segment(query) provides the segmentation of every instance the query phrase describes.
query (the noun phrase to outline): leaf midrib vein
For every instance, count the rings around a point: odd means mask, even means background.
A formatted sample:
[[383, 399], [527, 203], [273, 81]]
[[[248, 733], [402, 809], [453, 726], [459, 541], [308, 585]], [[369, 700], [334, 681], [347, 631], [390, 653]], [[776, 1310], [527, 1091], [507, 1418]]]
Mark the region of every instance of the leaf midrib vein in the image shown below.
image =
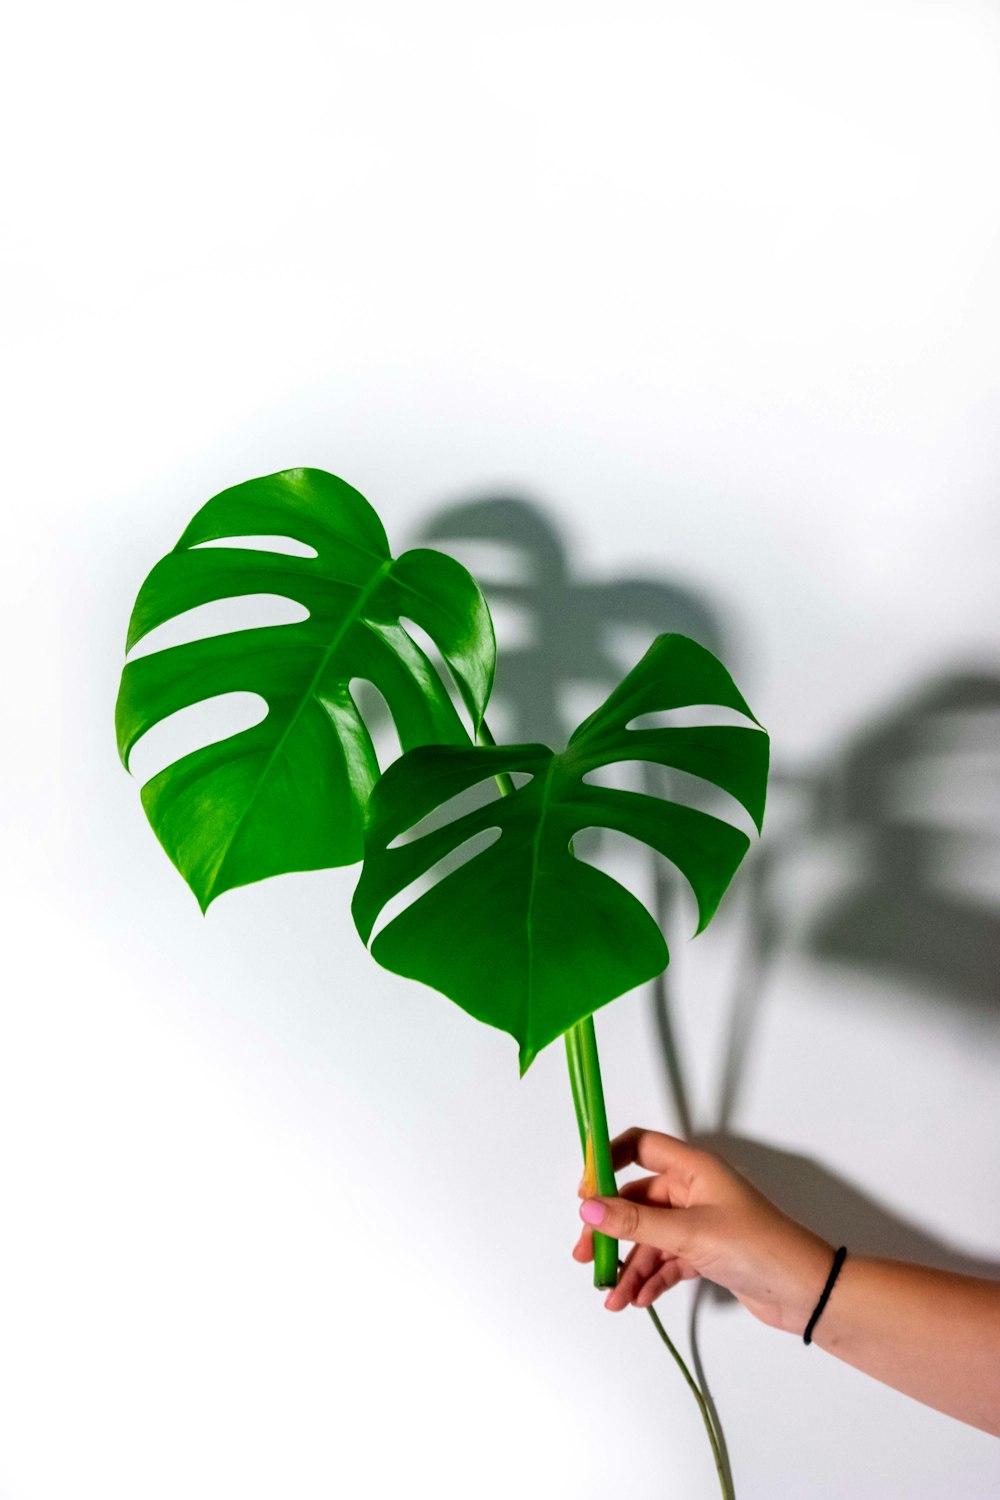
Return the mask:
[[329, 662], [348, 630], [358, 619], [365, 605], [392, 568], [394, 559], [389, 558], [384, 560], [366, 585], [359, 592], [357, 600], [342, 620], [305, 691], [297, 708], [286, 724], [258, 778], [240, 816], [235, 821], [215, 866], [213, 884], [220, 875], [233, 843], [258, 795], [264, 782], [298, 720], [311, 700]]

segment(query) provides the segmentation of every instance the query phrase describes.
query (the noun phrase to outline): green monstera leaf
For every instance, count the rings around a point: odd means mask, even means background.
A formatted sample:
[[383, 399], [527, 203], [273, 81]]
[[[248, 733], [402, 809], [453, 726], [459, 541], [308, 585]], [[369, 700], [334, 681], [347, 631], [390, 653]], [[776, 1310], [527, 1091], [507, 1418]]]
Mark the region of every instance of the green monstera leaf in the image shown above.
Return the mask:
[[[119, 751], [126, 766], [132, 746], [148, 729], [177, 711], [218, 695], [251, 691], [266, 700], [267, 714], [261, 723], [181, 757], [142, 787], [142, 801], [157, 836], [203, 907], [226, 890], [277, 874], [350, 864], [362, 858], [365, 806], [379, 771], [371, 737], [350, 693], [352, 679], [369, 680], [385, 698], [404, 750], [431, 743], [471, 743], [440, 675], [402, 622], [409, 619], [432, 639], [454, 678], [476, 734], [490, 693], [495, 665], [495, 642], [488, 610], [476, 582], [456, 561], [436, 551], [418, 548], [393, 560], [381, 522], [368, 502], [346, 482], [317, 469], [294, 469], [234, 486], [213, 498], [195, 516], [172, 552], [156, 565], [140, 589], [127, 635], [129, 649], [157, 626], [199, 605], [240, 595], [280, 594], [308, 609], [307, 620], [235, 631], [154, 652], [125, 665], [115, 712]], [[304, 557], [234, 545], [203, 547], [204, 542], [268, 537], [293, 538], [316, 554]]]
[[[366, 944], [385, 905], [472, 838], [495, 828], [500, 836], [417, 898], [378, 932], [370, 951], [385, 968], [435, 987], [473, 1016], [511, 1034], [519, 1042], [521, 1075], [542, 1048], [599, 1007], [662, 971], [670, 958], [661, 930], [641, 902], [614, 880], [574, 855], [570, 841], [588, 827], [612, 829], [644, 842], [671, 860], [689, 881], [698, 903], [700, 932], [714, 913], [750, 842], [743, 832], [711, 814], [658, 797], [587, 783], [587, 774], [616, 762], [649, 761], [698, 776], [731, 794], [761, 830], [770, 742], [760, 726], [629, 728], [631, 721], [656, 712], [696, 705], [725, 705], [757, 723], [725, 668], [709, 651], [682, 635], [662, 635], [600, 708], [576, 730], [562, 754], [537, 744], [482, 748], [427, 747], [402, 756], [380, 779], [368, 807], [365, 862], [352, 905], [356, 924]], [[490, 803], [403, 843], [400, 838], [446, 802], [489, 778], [527, 773], [529, 781]]]

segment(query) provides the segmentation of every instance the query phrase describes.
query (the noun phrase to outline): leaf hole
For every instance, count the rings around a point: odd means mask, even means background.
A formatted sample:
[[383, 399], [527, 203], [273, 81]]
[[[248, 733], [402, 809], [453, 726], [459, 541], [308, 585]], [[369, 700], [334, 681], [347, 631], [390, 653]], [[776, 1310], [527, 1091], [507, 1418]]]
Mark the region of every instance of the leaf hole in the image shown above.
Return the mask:
[[582, 829], [571, 841], [574, 856], [617, 882], [644, 905], [662, 929], [668, 909], [676, 913], [680, 931], [689, 936], [697, 930], [699, 919], [697, 901], [692, 887], [677, 867], [663, 855], [639, 839], [618, 830], [603, 828]]
[[499, 792], [493, 780], [484, 780], [446, 800], [415, 824], [401, 832], [387, 847], [393, 849], [409, 843], [448, 824], [456, 822], [468, 814], [499, 798]]
[[162, 650], [215, 636], [252, 628], [301, 623], [309, 618], [309, 611], [301, 604], [282, 595], [272, 594], [247, 594], [212, 601], [185, 611], [156, 627], [133, 646], [126, 659], [130, 662]]
[[468, 717], [455, 680], [437, 645], [424, 629], [409, 618], [400, 616], [400, 621], [407, 634], [428, 659], [452, 704], [463, 723], [468, 723]]
[[318, 557], [318, 551], [310, 545], [290, 536], [280, 535], [248, 535], [212, 539], [195, 544], [190, 550], [197, 550], [203, 548], [229, 548], [261, 551], [314, 559]]
[[354, 678], [349, 681], [348, 688], [351, 697], [369, 735], [380, 771], [384, 772], [401, 754], [401, 746], [389, 705], [381, 692], [368, 679]]
[[733, 825], [755, 842], [758, 836], [752, 820], [744, 808], [730, 793], [691, 773], [649, 762], [619, 761], [587, 772], [582, 779], [585, 784], [616, 790], [639, 792], [705, 812]]
[[735, 709], [717, 704], [687, 705], [687, 706], [640, 715], [628, 722], [627, 730], [642, 729], [722, 727], [754, 728], [753, 721]]
[[499, 826], [479, 831], [453, 850], [390, 900], [381, 911], [372, 934], [369, 945], [385, 927], [437, 884], [483, 853], [502, 836]]
[[129, 758], [129, 770], [142, 785], [186, 755], [254, 727], [267, 717], [268, 706], [264, 698], [252, 692], [233, 692], [216, 696], [185, 707], [164, 718], [144, 733], [132, 748]]
[[424, 628], [408, 617], [401, 616], [400, 621], [404, 629], [414, 643], [427, 657], [462, 724], [471, 732], [468, 713], [456, 679], [450, 668], [433, 639]]

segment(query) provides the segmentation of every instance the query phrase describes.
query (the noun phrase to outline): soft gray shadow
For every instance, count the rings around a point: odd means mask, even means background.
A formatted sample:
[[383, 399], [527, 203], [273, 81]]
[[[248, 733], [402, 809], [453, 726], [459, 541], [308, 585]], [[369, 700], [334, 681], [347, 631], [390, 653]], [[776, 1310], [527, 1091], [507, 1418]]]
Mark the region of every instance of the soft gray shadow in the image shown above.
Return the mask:
[[[420, 540], [443, 548], [471, 566], [492, 608], [517, 610], [525, 638], [508, 645], [501, 638], [494, 700], [502, 705], [511, 724], [511, 741], [539, 741], [559, 749], [575, 726], [565, 715], [566, 689], [580, 684], [606, 695], [659, 632], [679, 631], [722, 655], [720, 612], [700, 594], [678, 583], [641, 577], [595, 580], [579, 578], [559, 530], [543, 509], [523, 497], [487, 496], [443, 507], [420, 530]], [[477, 565], [469, 554], [484, 541], [493, 549], [494, 564]], [[645, 635], [645, 644], [635, 650], [635, 637]]]
[[[565, 710], [569, 691], [584, 685], [596, 704], [612, 690], [659, 633], [674, 631], [691, 637], [733, 665], [722, 608], [703, 594], [674, 580], [632, 576], [608, 579], [581, 578], [558, 527], [542, 508], [523, 496], [487, 495], [443, 507], [420, 529], [419, 540], [443, 547], [471, 567], [494, 611], [515, 610], [520, 638], [508, 645], [500, 635], [494, 702], [502, 707], [512, 742], [537, 740], [558, 749], [577, 725]], [[681, 1133], [689, 1134], [694, 1123], [672, 1015], [669, 969], [651, 984], [652, 1014], [659, 1040], [667, 1101], [676, 1113]], [[653, 914], [665, 929], [677, 880], [676, 872], [651, 853]], [[661, 767], [649, 766], [642, 771], [643, 790], [661, 793], [668, 781]], [[575, 842], [584, 858], [600, 844], [598, 830], [589, 830]], [[485, 542], [489, 550], [481, 563], [475, 553]]]
[[[596, 704], [615, 687], [659, 633], [675, 631], [693, 638], [719, 656], [738, 674], [733, 650], [727, 645], [722, 608], [705, 596], [676, 581], [631, 576], [607, 581], [578, 577], [560, 531], [542, 509], [523, 497], [485, 496], [443, 508], [422, 529], [421, 540], [441, 546], [467, 564], [478, 579], [493, 610], [515, 610], [521, 639], [507, 645], [500, 627], [495, 699], [504, 710], [511, 742], [536, 740], [558, 749], [576, 726], [566, 714], [567, 690], [585, 686]], [[668, 969], [648, 986], [668, 1105], [674, 1109], [682, 1135], [692, 1133], [693, 1112], [675, 1028]], [[667, 929], [679, 875], [650, 851], [653, 913], [663, 931]], [[703, 1364], [698, 1341], [697, 1301], [690, 1325], [692, 1355], [700, 1385], [715, 1424], [726, 1471], [731, 1474], [726, 1439]], [[644, 791], [663, 794], [669, 788], [669, 774], [659, 767], [645, 766], [641, 777]], [[574, 842], [583, 856], [599, 842], [593, 829]], [[485, 543], [494, 551], [480, 563], [473, 549]]]
[[[816, 1160], [738, 1135], [732, 1127], [745, 1086], [775, 960], [793, 940], [787, 893], [789, 862], [845, 835], [859, 846], [852, 881], [815, 915], [806, 943], [814, 959], [866, 967], [913, 982], [943, 1005], [965, 1004], [992, 1021], [996, 1016], [1000, 916], [996, 898], [977, 895], [962, 877], [962, 861], [996, 853], [997, 730], [1000, 726], [1000, 677], [961, 669], [934, 679], [854, 734], [819, 767], [799, 772], [784, 766], [777, 746], [770, 794], [794, 811], [754, 849], [738, 879], [746, 914], [744, 947], [730, 1003], [718, 1094], [706, 1111], [695, 1111], [673, 1021], [669, 970], [648, 988], [667, 1102], [683, 1135], [709, 1143], [783, 1208], [835, 1244], [846, 1243], [854, 1250], [992, 1278], [1000, 1277], [1000, 1263], [969, 1254], [892, 1210]], [[717, 652], [739, 681], [747, 669], [736, 651], [746, 634], [730, 629], [725, 604], [675, 580], [636, 576], [607, 580], [581, 577], [557, 526], [542, 508], [523, 496], [484, 496], [445, 506], [423, 526], [420, 540], [444, 547], [471, 567], [500, 618], [496, 701], [501, 705], [510, 741], [538, 740], [559, 748], [575, 726], [565, 712], [569, 691], [584, 683], [594, 700], [610, 691], [658, 633], [678, 630]], [[650, 855], [649, 906], [664, 930], [669, 929], [680, 878], [670, 865]], [[984, 762], [983, 818], [958, 827], [951, 810], [956, 787], [967, 787], [977, 762]], [[933, 784], [947, 793], [936, 821], [922, 806]], [[690, 1330], [694, 1360], [704, 1380], [698, 1344], [699, 1295], [693, 1304]], [[660, 767], [647, 768], [645, 790], [663, 793], [669, 786]], [[505, 641], [504, 609], [517, 615], [517, 637]]]
[[1000, 675], [961, 670], [931, 679], [853, 736], [815, 785], [812, 836], [834, 834], [852, 837], [853, 882], [817, 913], [807, 942], [816, 958], [867, 966], [995, 1023], [1000, 1016], [1000, 916], [995, 886], [969, 880], [978, 871], [1000, 872]]
[[[1000, 1261], [971, 1254], [910, 1220], [887, 1209], [879, 1201], [814, 1158], [747, 1137], [726, 1133], [709, 1133], [696, 1137], [698, 1144], [722, 1156], [787, 1213], [835, 1245], [846, 1243], [852, 1253], [892, 1258], [983, 1278], [1000, 1279]], [[733, 1300], [716, 1288], [721, 1300]]]
[[[977, 895], [962, 877], [962, 863], [1000, 855], [996, 789], [1000, 776], [1000, 676], [961, 668], [930, 680], [860, 727], [819, 766], [796, 772], [782, 765], [780, 746], [775, 749], [769, 800], [782, 799], [797, 811], [766, 831], [738, 876], [738, 894], [748, 918], [729, 1013], [718, 1095], [703, 1111], [694, 1109], [672, 1018], [669, 970], [649, 988], [667, 1100], [683, 1134], [732, 1131], [747, 1079], [774, 961], [792, 940], [786, 876], [791, 861], [833, 839], [852, 841], [851, 881], [814, 914], [805, 940], [815, 960], [860, 966], [910, 981], [941, 1004], [970, 1006], [991, 1022], [997, 1018], [1000, 917], [996, 896]], [[442, 506], [420, 529], [420, 540], [446, 548], [473, 568], [492, 607], [517, 611], [517, 636], [508, 644], [501, 625], [495, 701], [501, 706], [511, 740], [538, 740], [560, 747], [574, 726], [565, 709], [570, 690], [584, 684], [594, 700], [610, 691], [659, 632], [677, 630], [713, 649], [739, 675], [732, 651], [747, 635], [732, 628], [725, 603], [670, 577], [591, 578], [580, 570], [556, 521], [525, 495], [485, 495]], [[668, 928], [681, 877], [657, 856], [650, 856], [648, 904], [664, 929]], [[974, 789], [982, 813], [959, 826], [953, 811], [957, 792]], [[670, 786], [659, 767], [645, 768], [645, 790], [663, 793]], [[936, 789], [938, 794], [934, 814], [924, 805]]]

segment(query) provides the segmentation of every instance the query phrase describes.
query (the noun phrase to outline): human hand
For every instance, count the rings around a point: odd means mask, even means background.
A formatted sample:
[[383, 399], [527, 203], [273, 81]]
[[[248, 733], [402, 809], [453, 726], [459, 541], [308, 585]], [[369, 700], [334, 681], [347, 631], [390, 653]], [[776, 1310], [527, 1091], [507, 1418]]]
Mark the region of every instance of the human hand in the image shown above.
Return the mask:
[[728, 1289], [753, 1315], [766, 1324], [801, 1335], [826, 1282], [834, 1247], [783, 1213], [720, 1157], [663, 1133], [632, 1127], [611, 1142], [613, 1168], [618, 1171], [634, 1163], [654, 1174], [623, 1185], [618, 1198], [588, 1197], [579, 1210], [585, 1224], [572, 1255], [581, 1263], [593, 1260], [593, 1227], [613, 1237], [634, 1242], [618, 1281], [605, 1300], [605, 1307], [617, 1312], [629, 1305], [646, 1307], [681, 1280], [702, 1276]]

